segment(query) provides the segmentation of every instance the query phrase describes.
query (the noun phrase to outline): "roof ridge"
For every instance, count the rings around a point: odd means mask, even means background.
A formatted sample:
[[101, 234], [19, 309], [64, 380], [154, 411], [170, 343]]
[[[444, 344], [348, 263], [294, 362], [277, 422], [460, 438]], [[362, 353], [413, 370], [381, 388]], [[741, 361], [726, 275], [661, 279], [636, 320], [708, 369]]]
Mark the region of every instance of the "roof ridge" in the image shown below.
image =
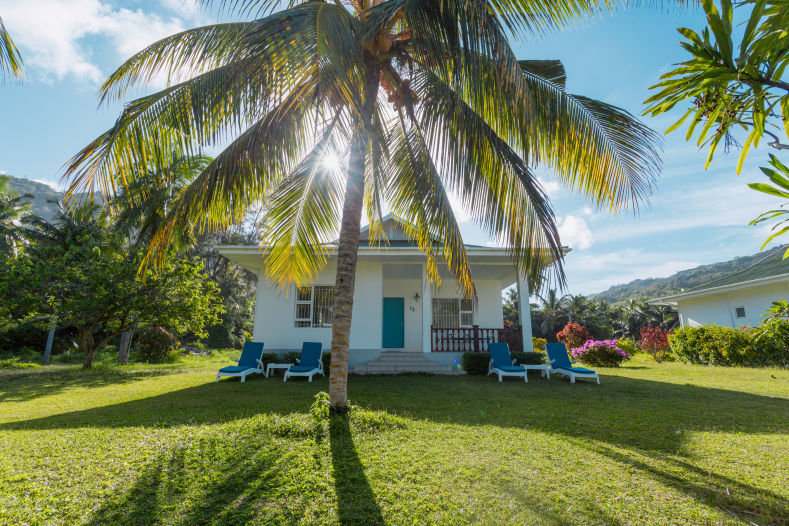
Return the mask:
[[[779, 246], [772, 250], [762, 258], [745, 268], [728, 273], [713, 280], [707, 282], [682, 292], [692, 292], [699, 291], [711, 288], [714, 288], [716, 282], [726, 280], [739, 274], [746, 273], [754, 267], [763, 263], [777, 253], [783, 251], [785, 247]], [[786, 272], [789, 273], [789, 267]]]

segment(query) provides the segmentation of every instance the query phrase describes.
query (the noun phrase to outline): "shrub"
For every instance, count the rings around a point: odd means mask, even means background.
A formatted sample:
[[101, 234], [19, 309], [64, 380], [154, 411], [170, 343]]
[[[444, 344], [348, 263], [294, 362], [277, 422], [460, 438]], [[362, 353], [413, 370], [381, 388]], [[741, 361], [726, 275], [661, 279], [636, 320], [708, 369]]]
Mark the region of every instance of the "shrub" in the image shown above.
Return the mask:
[[749, 345], [745, 352], [744, 365], [761, 366], [772, 366], [789, 367], [789, 320], [776, 317], [765, 320], [759, 327], [748, 330]]
[[[488, 373], [490, 360], [490, 354], [486, 352], [465, 352], [462, 358], [462, 368], [470, 375], [483, 375]], [[544, 363], [545, 356], [543, 354], [534, 352], [510, 352], [511, 358], [515, 360], [519, 364], [527, 364], [534, 365]]]
[[641, 352], [642, 349], [638, 346], [637, 342], [631, 339], [627, 338], [622, 338], [617, 341], [617, 347], [618, 347], [627, 353], [632, 356], [637, 353]]
[[138, 339], [138, 355], [141, 360], [151, 363], [160, 363], [165, 360], [173, 349], [175, 340], [172, 334], [171, 334], [162, 327], [149, 327], [142, 332]]
[[667, 359], [671, 350], [668, 339], [669, 331], [656, 327], [652, 327], [650, 323], [648, 326], [641, 328], [641, 335], [640, 348], [644, 350], [651, 355], [656, 362], [660, 363]]
[[589, 333], [585, 327], [577, 323], [569, 322], [565, 326], [556, 336], [559, 342], [565, 343], [566, 347], [570, 349], [581, 347], [590, 337]]
[[573, 357], [580, 360], [586, 364], [593, 366], [604, 367], [619, 367], [622, 362], [630, 358], [629, 354], [617, 346], [617, 340], [588, 340], [582, 346], [572, 349], [571, 353]]
[[749, 340], [748, 333], [731, 328], [711, 325], [678, 329], [668, 337], [671, 350], [679, 358], [689, 363], [715, 365], [744, 365], [748, 354]]
[[533, 349], [534, 349], [536, 353], [537, 351], [541, 352], [545, 352], [545, 348], [547, 341], [545, 338], [532, 337], [532, 341]]
[[487, 374], [490, 360], [490, 355], [486, 352], [465, 352], [462, 357], [462, 368], [470, 375], [480, 375]]

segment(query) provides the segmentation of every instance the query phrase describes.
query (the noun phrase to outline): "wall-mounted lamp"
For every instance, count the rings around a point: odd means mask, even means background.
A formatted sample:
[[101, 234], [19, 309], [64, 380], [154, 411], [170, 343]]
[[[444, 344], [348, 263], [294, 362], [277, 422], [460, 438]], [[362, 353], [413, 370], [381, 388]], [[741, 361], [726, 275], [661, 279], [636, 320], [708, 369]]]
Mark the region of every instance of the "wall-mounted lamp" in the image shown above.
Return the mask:
[[418, 302], [421, 297], [420, 294], [417, 292], [414, 296], [414, 300]]

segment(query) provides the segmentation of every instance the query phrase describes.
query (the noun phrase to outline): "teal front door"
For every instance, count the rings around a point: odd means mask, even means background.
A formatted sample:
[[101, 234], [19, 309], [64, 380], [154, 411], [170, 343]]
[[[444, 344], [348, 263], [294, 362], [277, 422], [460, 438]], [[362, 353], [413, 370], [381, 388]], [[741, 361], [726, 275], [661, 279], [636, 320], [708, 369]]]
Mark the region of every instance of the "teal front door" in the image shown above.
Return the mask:
[[385, 297], [383, 300], [383, 309], [382, 348], [404, 348], [404, 297]]

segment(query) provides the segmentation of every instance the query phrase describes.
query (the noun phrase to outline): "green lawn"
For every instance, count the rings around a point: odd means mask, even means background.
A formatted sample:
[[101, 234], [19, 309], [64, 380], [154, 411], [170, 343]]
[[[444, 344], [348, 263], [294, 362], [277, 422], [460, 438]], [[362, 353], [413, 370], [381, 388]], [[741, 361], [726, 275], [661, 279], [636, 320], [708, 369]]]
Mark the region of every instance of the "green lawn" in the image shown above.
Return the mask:
[[350, 418], [334, 417], [321, 430], [307, 411], [316, 392], [328, 390], [328, 380], [282, 382], [281, 378], [213, 381], [217, 359], [193, 359], [185, 363], [160, 366], [107, 367], [86, 374], [71, 366], [0, 371], [0, 524], [464, 524], [789, 524], [789, 371], [774, 369], [707, 368], [675, 364], [656, 364], [640, 357], [622, 369], [601, 370], [601, 385], [580, 382], [573, 386], [563, 379], [497, 382], [493, 377], [351, 377], [350, 396], [357, 408]]

